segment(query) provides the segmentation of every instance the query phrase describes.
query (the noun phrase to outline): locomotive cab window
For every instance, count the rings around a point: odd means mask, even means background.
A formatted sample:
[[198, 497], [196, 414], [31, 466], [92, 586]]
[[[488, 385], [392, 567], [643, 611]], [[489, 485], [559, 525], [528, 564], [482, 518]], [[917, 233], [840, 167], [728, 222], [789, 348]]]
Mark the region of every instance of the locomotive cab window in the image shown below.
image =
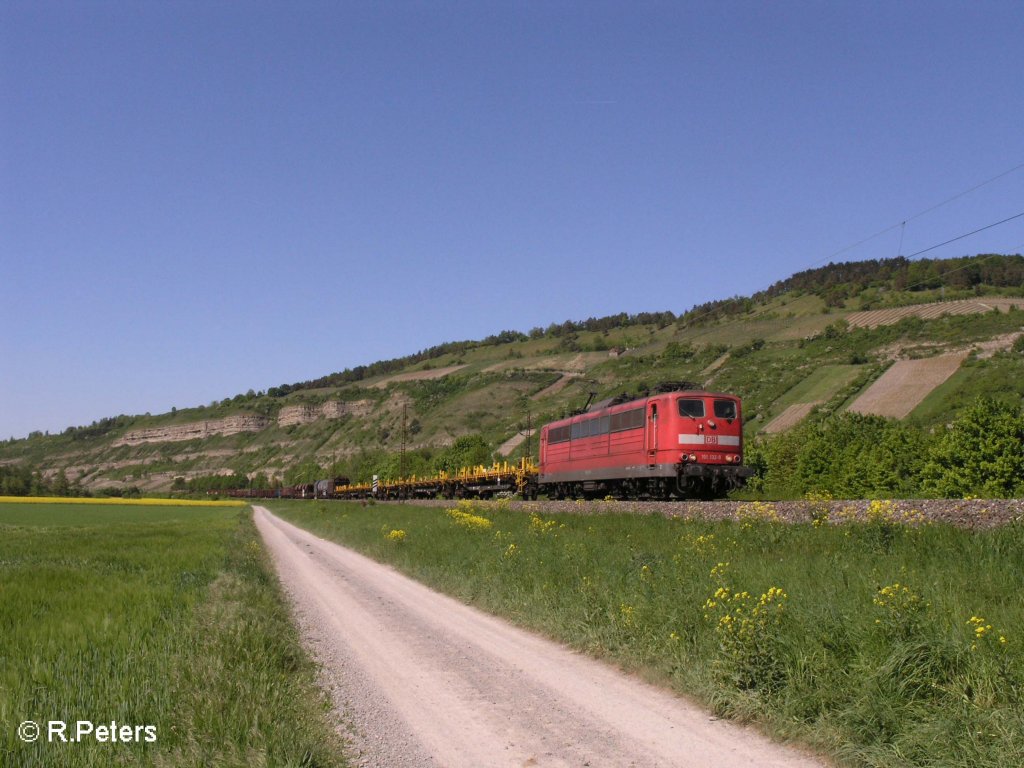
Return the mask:
[[703, 418], [705, 414], [704, 401], [700, 399], [680, 399], [678, 402], [679, 415], [683, 417], [699, 418]]
[[718, 418], [730, 420], [737, 418], [736, 409], [736, 405], [734, 401], [728, 400], [715, 400], [713, 405], [714, 415]]

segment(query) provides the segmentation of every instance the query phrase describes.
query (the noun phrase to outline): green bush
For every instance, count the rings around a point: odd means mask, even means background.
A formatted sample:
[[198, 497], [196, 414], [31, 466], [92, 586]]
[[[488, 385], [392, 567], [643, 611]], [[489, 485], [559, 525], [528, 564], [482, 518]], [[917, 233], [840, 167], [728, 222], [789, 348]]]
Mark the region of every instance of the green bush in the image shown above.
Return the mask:
[[748, 457], [760, 472], [760, 477], [754, 488], [774, 496], [802, 496], [811, 491], [825, 492], [836, 498], [867, 498], [914, 495], [918, 489], [920, 472], [926, 451], [927, 440], [922, 432], [890, 419], [853, 413], [845, 413], [820, 421], [809, 421], [784, 434], [755, 443]]
[[981, 398], [963, 412], [933, 444], [927, 463], [923, 467], [923, 488], [939, 496], [960, 497], [968, 495], [1007, 497], [1024, 493], [1024, 412], [1019, 408], [987, 398]]

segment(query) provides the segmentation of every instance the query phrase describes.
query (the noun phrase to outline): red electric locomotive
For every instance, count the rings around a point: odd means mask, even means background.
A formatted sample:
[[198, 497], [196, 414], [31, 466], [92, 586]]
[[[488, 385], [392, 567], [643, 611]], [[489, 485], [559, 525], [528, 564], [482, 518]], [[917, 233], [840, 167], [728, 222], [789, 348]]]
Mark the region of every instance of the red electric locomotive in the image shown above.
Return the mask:
[[711, 393], [695, 388], [681, 388], [632, 399], [615, 398], [577, 415], [548, 424], [541, 429], [538, 491], [555, 498], [605, 495], [654, 498], [715, 497], [741, 485], [754, 472], [742, 464], [742, 424], [740, 399], [734, 395]]

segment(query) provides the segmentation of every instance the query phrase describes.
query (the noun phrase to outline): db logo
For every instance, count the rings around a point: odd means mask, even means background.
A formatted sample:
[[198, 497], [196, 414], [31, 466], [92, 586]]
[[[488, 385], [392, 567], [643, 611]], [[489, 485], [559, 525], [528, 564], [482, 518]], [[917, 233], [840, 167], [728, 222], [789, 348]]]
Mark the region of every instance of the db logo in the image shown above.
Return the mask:
[[705, 443], [711, 445], [718, 445], [719, 440], [717, 435], [705, 435]]

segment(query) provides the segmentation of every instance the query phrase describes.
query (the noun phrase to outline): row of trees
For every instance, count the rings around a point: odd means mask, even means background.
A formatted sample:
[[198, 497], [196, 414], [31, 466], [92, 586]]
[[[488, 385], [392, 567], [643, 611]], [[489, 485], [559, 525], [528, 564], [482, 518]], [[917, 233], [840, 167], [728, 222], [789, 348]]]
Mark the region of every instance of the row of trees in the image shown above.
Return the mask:
[[1024, 412], [1020, 407], [983, 397], [964, 410], [949, 426], [931, 435], [902, 422], [881, 417], [847, 413], [820, 420], [810, 420], [784, 434], [760, 440], [748, 446], [747, 461], [757, 470], [750, 487], [772, 497], [794, 497], [814, 491], [826, 492], [836, 498], [927, 497], [961, 498], [970, 496], [1006, 498], [1024, 495]]
[[844, 301], [870, 289], [917, 292], [945, 287], [955, 291], [979, 289], [983, 286], [998, 288], [1018, 288], [1024, 284], [1024, 255], [983, 254], [975, 256], [945, 259], [925, 259], [912, 261], [903, 257], [888, 259], [835, 263], [797, 273], [750, 297], [736, 297], [697, 305], [678, 319], [681, 324], [697, 325], [744, 314], [757, 304], [792, 291], [820, 296], [828, 306], [842, 306]]
[[78, 482], [69, 480], [63, 470], [59, 470], [51, 477], [47, 477], [40, 471], [29, 466], [17, 464], [0, 465], [0, 496], [91, 496]]
[[1024, 284], [1024, 255], [983, 254], [961, 258], [909, 260], [903, 257], [840, 263], [803, 271], [774, 284], [754, 298], [771, 298], [790, 291], [799, 291], [821, 296], [837, 293], [852, 297], [869, 288], [899, 291], [924, 291], [944, 287], [956, 290], [967, 290], [980, 286], [1016, 288]]

